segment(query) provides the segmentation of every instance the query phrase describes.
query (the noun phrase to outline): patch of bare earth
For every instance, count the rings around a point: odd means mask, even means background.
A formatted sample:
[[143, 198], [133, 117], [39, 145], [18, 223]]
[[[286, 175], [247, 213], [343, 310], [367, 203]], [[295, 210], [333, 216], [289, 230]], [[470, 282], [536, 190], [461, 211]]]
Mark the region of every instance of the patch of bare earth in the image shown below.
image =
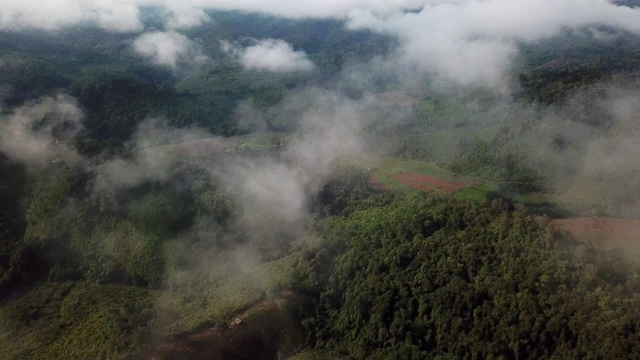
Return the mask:
[[582, 218], [562, 219], [552, 220], [552, 224], [558, 228], [572, 233], [576, 238], [609, 248], [620, 248], [640, 255], [640, 220], [603, 217], [580, 217]]
[[383, 190], [387, 190], [387, 191], [391, 190], [387, 185], [377, 179], [373, 177], [370, 177], [369, 181], [373, 186]]
[[420, 174], [409, 173], [405, 174], [393, 175], [392, 178], [397, 181], [414, 188], [427, 192], [439, 191], [449, 194], [455, 193], [466, 186], [464, 183], [455, 182], [444, 179]]
[[200, 359], [241, 360], [275, 360], [284, 354], [290, 353], [304, 342], [304, 336], [299, 319], [304, 315], [300, 313], [305, 306], [306, 298], [292, 292], [283, 292], [279, 298], [263, 300], [246, 311], [238, 315], [226, 324], [208, 328], [167, 341], [155, 347], [141, 358], [148, 360]]

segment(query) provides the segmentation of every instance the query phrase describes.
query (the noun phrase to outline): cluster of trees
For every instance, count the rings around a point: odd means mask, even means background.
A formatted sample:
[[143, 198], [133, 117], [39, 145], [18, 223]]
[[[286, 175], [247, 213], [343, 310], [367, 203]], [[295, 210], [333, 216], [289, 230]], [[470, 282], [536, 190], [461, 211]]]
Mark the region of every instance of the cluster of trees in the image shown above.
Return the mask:
[[[0, 96], [6, 113], [33, 100], [63, 92], [75, 97], [84, 113], [83, 130], [70, 143], [87, 161], [80, 165], [57, 162], [32, 172], [0, 155], [0, 298], [19, 288], [36, 292], [28, 302], [40, 309], [38, 296], [64, 301], [68, 293], [52, 285], [53, 296], [37, 293], [45, 281], [116, 285], [144, 290], [136, 292], [146, 299], [148, 289], [160, 289], [172, 276], [171, 285], [179, 283], [186, 294], [197, 293], [202, 297], [211, 289], [201, 285], [231, 274], [221, 270], [219, 275], [202, 274], [203, 281], [197, 291], [189, 287], [200, 279], [184, 281], [184, 276], [203, 254], [214, 254], [241, 244], [249, 238], [258, 239], [256, 246], [268, 257], [275, 259], [287, 255], [289, 238], [273, 240], [280, 234], [249, 234], [235, 216], [236, 206], [232, 197], [210, 175], [175, 163], [174, 176], [158, 181], [150, 180], [128, 189], [110, 189], [112, 206], [102, 206], [101, 200], [93, 191], [99, 164], [117, 158], [127, 161], [134, 156], [127, 144], [139, 124], [147, 118], [159, 118], [176, 127], [196, 125], [215, 134], [234, 135], [248, 131], [234, 122], [233, 113], [240, 101], [251, 99], [254, 106], [264, 110], [280, 102], [292, 88], [314, 81], [330, 81], [343, 66], [386, 53], [395, 45], [391, 38], [366, 31], [345, 30], [344, 21], [322, 20], [317, 21], [291, 20], [233, 12], [210, 13], [214, 21], [190, 30], [186, 35], [200, 40], [203, 52], [213, 60], [205, 65], [174, 71], [153, 66], [133, 54], [129, 43], [134, 34], [116, 34], [97, 29], [69, 28], [53, 34], [36, 31], [15, 33], [3, 31], [0, 37], [0, 55], [3, 65], [0, 69]], [[318, 67], [310, 74], [267, 74], [247, 71], [221, 51], [219, 40], [239, 41], [248, 37], [282, 39], [305, 51]], [[350, 199], [337, 199], [340, 189], [326, 190], [314, 205], [335, 213], [349, 207]], [[295, 128], [295, 119], [278, 119], [268, 125], [272, 130], [285, 131]], [[15, 323], [6, 325], [26, 330], [37, 319], [20, 315]], [[153, 26], [154, 14], [144, 9], [143, 20]], [[368, 190], [353, 198], [359, 201], [370, 195]], [[367, 177], [361, 173], [357, 181], [366, 183]], [[76, 322], [67, 319], [61, 322], [66, 326]]]
[[[555, 37], [529, 44], [521, 44], [521, 50], [513, 66], [512, 82], [515, 92], [507, 98], [478, 89], [461, 91], [445, 96], [435, 93], [426, 93], [414, 108], [415, 113], [404, 121], [387, 127], [378, 140], [386, 146], [379, 146], [381, 154], [432, 162], [453, 172], [496, 182], [498, 195], [512, 200], [521, 199], [521, 195], [542, 192], [562, 194], [571, 189], [583, 188], [590, 195], [571, 204], [570, 211], [628, 217], [637, 215], [632, 205], [636, 203], [638, 188], [631, 174], [635, 169], [623, 151], [617, 157], [626, 164], [614, 168], [593, 164], [594, 156], [587, 155], [592, 144], [600, 142], [610, 144], [624, 143], [635, 122], [632, 113], [624, 114], [620, 111], [629, 105], [615, 104], [617, 97], [631, 97], [638, 84], [638, 48], [640, 36], [605, 27], [593, 27], [562, 33]], [[553, 216], [564, 215], [548, 206], [537, 209]], [[589, 166], [599, 169], [587, 171]]]
[[582, 90], [596, 83], [611, 80], [614, 75], [635, 76], [640, 68], [638, 44], [640, 40], [636, 35], [605, 27], [564, 33], [560, 36], [541, 41], [535, 44], [523, 46], [522, 53], [519, 60], [521, 67], [518, 79], [520, 91], [515, 94], [516, 99], [548, 105], [561, 103], [567, 100], [578, 90]]
[[[144, 65], [123, 45], [125, 37], [96, 30], [68, 29], [59, 38], [39, 33], [0, 36], [1, 54], [8, 65], [0, 69], [0, 82], [12, 85], [13, 93], [3, 99], [9, 108], [60, 91], [71, 93], [86, 113], [84, 129], [71, 145], [90, 160], [80, 166], [59, 161], [31, 174], [0, 153], [0, 296], [41, 281], [52, 280], [51, 287], [39, 285], [25, 299], [36, 306], [13, 307], [8, 316], [0, 306], [0, 319], [13, 319], [8, 333], [18, 333], [50, 315], [61, 328], [89, 321], [80, 334], [66, 333], [74, 346], [51, 339], [56, 354], [63, 354], [67, 345], [80, 349], [79, 339], [116, 338], [117, 349], [104, 341], [96, 352], [106, 357], [139, 350], [148, 337], [154, 299], [149, 289], [163, 289], [162, 284], [184, 293], [184, 306], [198, 307], [211, 297], [211, 279], [233, 278], [223, 262], [195, 274], [206, 280], [188, 279], [195, 258], [241, 246], [249, 237], [267, 265], [281, 274], [271, 292], [291, 288], [311, 298], [316, 314], [302, 321], [309, 335], [308, 346], [328, 354], [358, 358], [576, 358], [591, 357], [624, 358], [639, 352], [640, 282], [636, 268], [623, 259], [595, 251], [550, 228], [545, 220], [498, 200], [481, 203], [423, 195], [398, 195], [372, 187], [368, 172], [340, 166], [310, 203], [315, 220], [305, 235], [324, 239], [304, 248], [287, 231], [264, 230], [242, 218], [235, 200], [209, 173], [179, 162], [170, 165], [165, 178], [94, 193], [100, 162], [118, 156], [126, 161], [135, 156], [124, 149], [139, 123], [150, 117], [166, 119], [173, 127], [196, 125], [227, 136], [247, 131], [233, 121], [233, 112], [241, 100], [252, 99], [255, 107], [264, 110], [276, 105], [297, 85], [332, 80], [344, 66], [390, 52], [397, 44], [390, 38], [365, 31], [346, 31], [341, 20], [290, 20], [231, 12], [212, 13], [213, 22], [190, 30], [189, 36], [201, 39], [204, 52], [216, 61], [180, 74]], [[430, 93], [416, 108], [407, 109], [407, 121], [382, 125], [376, 130], [386, 138], [392, 128], [390, 154], [436, 162], [453, 171], [504, 182], [497, 190], [508, 195], [540, 191], [551, 167], [532, 167], [515, 150], [538, 117], [508, 128], [517, 109], [506, 109], [498, 95], [479, 90], [450, 97]], [[524, 48], [518, 96], [522, 103], [560, 104], [571, 94], [613, 74], [631, 74], [639, 69], [636, 37], [612, 32], [613, 43], [596, 44], [592, 35], [573, 34]], [[314, 74], [259, 74], [243, 69], [220, 51], [219, 40], [240, 40], [247, 37], [282, 39], [307, 52], [318, 68]], [[585, 107], [575, 120], [606, 132], [605, 118]], [[542, 139], [560, 152], [574, 146], [562, 137], [551, 135]], [[294, 130], [296, 120], [280, 118], [266, 126], [275, 131]], [[243, 298], [248, 289], [231, 282], [229, 299]], [[626, 192], [614, 188], [615, 199], [631, 199]], [[254, 150], [261, 154], [279, 147], [279, 139], [268, 149]], [[49, 300], [59, 303], [60, 308], [45, 310]], [[636, 179], [627, 181], [630, 189], [638, 186]], [[105, 300], [122, 295], [122, 303]], [[363, 89], [347, 89], [356, 97]], [[567, 61], [553, 62], [571, 52]], [[562, 43], [577, 38], [577, 46]]]
[[392, 195], [388, 192], [382, 192], [377, 188], [373, 186], [370, 179], [370, 174], [366, 171], [348, 166], [344, 166], [337, 169], [328, 180], [326, 184], [315, 198], [313, 207], [318, 214], [325, 216], [348, 214], [358, 209], [362, 209], [366, 206], [372, 206], [388, 200]]
[[318, 67], [322, 77], [334, 75], [346, 65], [364, 62], [377, 56], [386, 54], [395, 48], [397, 41], [393, 37], [382, 35], [366, 30], [360, 30], [354, 31], [345, 29], [345, 24], [344, 20], [324, 19], [306, 19], [302, 20], [286, 19], [258, 14], [248, 14], [236, 11], [210, 12], [209, 15], [214, 21], [188, 31], [189, 34], [202, 39], [206, 52], [218, 57], [224, 57], [219, 48], [219, 40], [227, 40], [234, 41], [248, 38], [261, 39], [281, 39], [291, 44], [297, 49], [302, 49]]
[[[95, 174], [89, 170], [60, 162], [52, 166], [29, 183], [29, 190], [21, 204], [3, 203], [0, 230], [2, 238], [0, 256], [0, 285], [8, 291], [15, 286], [24, 286], [35, 280], [46, 278], [57, 281], [70, 280], [86, 280], [94, 282], [158, 287], [164, 279], [166, 262], [175, 263], [170, 257], [181, 258], [184, 254], [177, 252], [165, 252], [166, 243], [190, 228], [196, 219], [205, 218], [213, 230], [217, 225], [222, 233], [232, 213], [232, 203], [212, 178], [202, 172], [184, 167], [177, 171], [183, 179], [170, 179], [166, 181], [146, 181], [132, 188], [105, 189], [103, 194], [92, 193], [92, 184], [95, 180]], [[8, 191], [7, 201], [13, 197]], [[1, 185], [9, 185], [4, 180]], [[109, 200], [108, 206], [102, 203]]]
[[29, 259], [31, 250], [21, 242], [24, 233], [25, 223], [25, 217], [21, 207], [21, 201], [27, 190], [25, 185], [27, 177], [26, 169], [9, 161], [5, 156], [0, 155], [0, 197], [2, 201], [0, 205], [0, 291], [6, 291], [23, 278], [23, 271], [27, 271], [28, 267], [35, 265]]
[[390, 204], [365, 208], [340, 217], [326, 219], [325, 235], [330, 252], [336, 254], [332, 268], [325, 276], [326, 282], [319, 295], [315, 316], [304, 320], [316, 348], [334, 355], [359, 359], [478, 358], [626, 358], [640, 351], [637, 335], [640, 313], [636, 310], [640, 304], [638, 270], [621, 258], [609, 257], [577, 244], [569, 237], [556, 233], [543, 218], [534, 217], [521, 210], [510, 212], [500, 200], [484, 204], [423, 196], [399, 197]]
[[[600, 253], [551, 228], [545, 218], [533, 216], [522, 209], [512, 210], [501, 200], [481, 203], [423, 194], [397, 195], [372, 187], [365, 171], [341, 166], [313, 202], [317, 215], [312, 233], [324, 240], [288, 260], [291, 250], [286, 243], [273, 264], [274, 270], [291, 262], [302, 270], [275, 283], [273, 291], [284, 289], [298, 290], [315, 303], [315, 313], [302, 321], [308, 334], [307, 346], [322, 354], [360, 358], [477, 358], [626, 357], [640, 351], [637, 335], [640, 303], [638, 269], [621, 257]], [[84, 330], [108, 325], [108, 321], [124, 322], [121, 330], [94, 329], [108, 337], [117, 337], [120, 330], [136, 332], [135, 342], [128, 341], [122, 351], [135, 352], [143, 348], [153, 322], [150, 293], [135, 289], [158, 288], [168, 271], [181, 272], [197, 250], [212, 246], [220, 251], [241, 241], [246, 234], [230, 237], [234, 230], [234, 200], [206, 174], [186, 166], [173, 172], [183, 179], [178, 182], [148, 182], [112, 195], [118, 206], [102, 208], [92, 201], [87, 191], [94, 174], [59, 162], [32, 184], [23, 217], [23, 236], [9, 252], [19, 248], [34, 249], [29, 257], [5, 257], [7, 242], [3, 242], [2, 271], [8, 263], [35, 279], [78, 280], [119, 286], [100, 288], [89, 284], [62, 290], [39, 288], [29, 301], [36, 302], [41, 291], [61, 300], [60, 311], [49, 316], [66, 318]], [[81, 296], [90, 296], [101, 309], [114, 307], [102, 301], [106, 293], [129, 294], [119, 311], [142, 311], [144, 315], [87, 324], [63, 311], [90, 310], [71, 301]], [[166, 242], [190, 227], [197, 218], [214, 219], [207, 230], [226, 235], [216, 244]], [[18, 332], [39, 316], [17, 306], [9, 313], [27, 325], [12, 324]], [[185, 296], [206, 296], [196, 279], [178, 284]], [[121, 351], [100, 345], [95, 351], [115, 354]], [[33, 263], [44, 264], [38, 270], [29, 268]], [[54, 342], [49, 351], [65, 347]], [[20, 280], [23, 287], [30, 281], [26, 276]]]

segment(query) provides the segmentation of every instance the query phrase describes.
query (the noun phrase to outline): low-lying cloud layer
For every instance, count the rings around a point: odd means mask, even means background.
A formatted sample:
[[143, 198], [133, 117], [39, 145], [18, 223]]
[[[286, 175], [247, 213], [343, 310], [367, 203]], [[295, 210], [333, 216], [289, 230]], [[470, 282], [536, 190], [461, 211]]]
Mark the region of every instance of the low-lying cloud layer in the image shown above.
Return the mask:
[[197, 44], [186, 37], [186, 36], [173, 31], [167, 32], [154, 32], [142, 34], [133, 43], [133, 49], [139, 55], [149, 60], [154, 64], [160, 66], [164, 66], [175, 69], [180, 62], [191, 64], [200, 64], [206, 61], [207, 57], [203, 55], [201, 50]]
[[140, 7], [155, 6], [164, 8], [166, 27], [174, 30], [198, 25], [209, 19], [202, 9], [255, 11], [274, 15], [299, 18], [300, 17], [343, 17], [354, 8], [370, 9], [379, 12], [389, 12], [404, 8], [417, 8], [431, 1], [428, 0], [334, 0], [319, 2], [311, 0], [301, 0], [293, 2], [289, 0], [271, 0], [267, 1], [257, 0], [236, 1], [228, 0], [188, 0], [182, 1], [168, 0], [49, 0], [44, 2], [36, 0], [24, 0], [22, 1], [5, 1], [0, 6], [0, 30], [18, 30], [28, 28], [51, 30], [73, 25], [90, 23], [107, 30], [121, 32], [140, 31], [143, 27], [140, 17]]
[[60, 95], [61, 96], [44, 98], [16, 109], [5, 119], [0, 119], [0, 150], [14, 160], [20, 161], [31, 167], [44, 166], [57, 158], [66, 159], [78, 159], [78, 154], [66, 143], [82, 130], [83, 126], [81, 122], [84, 116], [74, 99]]
[[[144, 29], [141, 19], [141, 7], [154, 6], [160, 8], [166, 32], [155, 32], [142, 35], [135, 41], [135, 51], [159, 65], [173, 67], [182, 59], [202, 60], [192, 42], [174, 31], [199, 25], [209, 20], [206, 9], [252, 11], [294, 18], [333, 18], [348, 19], [348, 26], [353, 29], [369, 29], [398, 37], [401, 44], [398, 54], [390, 60], [395, 66], [425, 73], [464, 85], [480, 85], [505, 90], [505, 74], [518, 50], [518, 42], [530, 42], [552, 36], [565, 28], [572, 29], [594, 25], [607, 25], [640, 34], [640, 9], [618, 6], [606, 0], [360, 0], [318, 2], [307, 0], [293, 2], [286, 0], [257, 1], [201, 0], [178, 1], [166, 0], [120, 0], [114, 1], [58, 0], [43, 2], [31, 0], [0, 4], [0, 30], [16, 30], [34, 28], [51, 30], [78, 24], [91, 24], [111, 31], [124, 32], [138, 32]], [[243, 49], [227, 43], [227, 48], [236, 55], [246, 68], [273, 71], [308, 70], [312, 67], [305, 54], [295, 50], [288, 44], [278, 40], [265, 40]]]
[[[228, 167], [222, 179], [225, 184], [239, 194], [245, 217], [250, 220], [245, 223], [259, 223], [265, 226], [283, 229], [296, 229], [309, 215], [309, 202], [323, 187], [337, 162], [342, 157], [364, 154], [365, 149], [360, 128], [366, 119], [372, 104], [368, 99], [356, 101], [346, 100], [329, 91], [311, 88], [302, 91], [286, 100], [282, 106], [293, 113], [297, 113], [296, 109], [290, 109], [287, 102], [293, 102], [301, 106], [306, 105], [299, 115], [300, 127], [296, 133], [292, 135], [282, 153], [278, 157], [238, 159]], [[269, 224], [262, 224], [259, 219], [269, 219]]]
[[64, 27], [82, 24], [92, 24], [101, 28], [118, 32], [142, 31], [143, 26], [140, 20], [140, 2], [125, 0], [102, 1], [80, 0], [60, 0], [48, 1], [26, 0], [24, 1], [4, 1], [0, 6], [0, 30], [17, 30], [33, 28], [47, 30], [56, 30]]
[[292, 45], [282, 40], [268, 39], [256, 41], [256, 43], [244, 48], [237, 44], [232, 44], [227, 41], [222, 42], [223, 51], [235, 58], [242, 64], [245, 69], [275, 72], [306, 71], [312, 70], [314, 66], [303, 51], [295, 51]]
[[397, 36], [401, 42], [399, 55], [405, 66], [455, 81], [462, 85], [487, 85], [491, 87], [504, 86], [504, 76], [518, 50], [518, 42], [531, 42], [556, 35], [563, 29], [573, 29], [593, 25], [609, 25], [640, 35], [640, 10], [615, 6], [608, 2], [600, 0], [519, 0], [493, 0], [481, 1], [469, 0], [453, 2], [436, 2], [426, 5], [420, 12], [397, 13], [390, 16], [380, 16], [368, 11], [355, 11], [350, 13], [348, 26], [353, 29], [368, 29]]

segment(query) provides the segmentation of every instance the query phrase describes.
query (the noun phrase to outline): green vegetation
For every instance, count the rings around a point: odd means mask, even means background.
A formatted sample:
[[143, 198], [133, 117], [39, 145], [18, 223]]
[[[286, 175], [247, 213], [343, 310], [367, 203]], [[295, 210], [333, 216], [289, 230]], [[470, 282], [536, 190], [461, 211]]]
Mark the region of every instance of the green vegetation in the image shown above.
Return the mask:
[[[640, 170], [634, 155], [638, 108], [625, 103], [637, 94], [640, 37], [606, 28], [570, 32], [536, 43], [523, 44], [509, 79], [516, 92], [510, 95], [479, 88], [449, 88], [428, 77], [411, 79], [410, 85], [393, 76], [374, 74], [361, 83], [352, 80], [361, 65], [393, 53], [399, 41], [368, 31], [352, 31], [339, 20], [288, 19], [230, 11], [209, 13], [213, 20], [183, 32], [198, 43], [210, 61], [196, 65], [179, 62], [174, 70], [150, 66], [130, 50], [133, 36], [82, 27], [62, 29], [59, 34], [0, 32], [0, 132], [11, 131], [8, 119], [15, 114], [32, 118], [32, 126], [19, 130], [33, 136], [34, 146], [49, 135], [40, 131], [53, 112], [30, 113], [32, 103], [41, 97], [65, 94], [74, 98], [84, 115], [79, 133], [63, 143], [53, 136], [54, 162], [23, 165], [0, 152], [0, 357], [13, 359], [140, 358], [167, 344], [178, 344], [171, 351], [200, 346], [193, 338], [242, 348], [245, 338], [269, 338], [268, 348], [292, 359], [628, 358], [640, 353], [640, 282], [638, 265], [618, 253], [605, 251], [552, 227], [549, 219], [572, 215], [639, 216]], [[320, 149], [297, 143], [311, 120], [326, 118], [313, 101], [330, 93], [341, 99], [330, 104], [356, 108], [373, 99], [375, 114], [363, 113], [361, 138], [374, 145], [371, 158], [337, 157], [333, 140]], [[220, 48], [223, 40], [245, 45], [267, 38], [281, 39], [306, 53], [316, 68], [308, 72], [274, 73], [246, 70]], [[427, 175], [442, 184], [418, 190], [399, 181], [397, 175]], [[151, 119], [162, 125], [146, 130], [159, 138], [142, 142], [136, 132]], [[146, 27], [162, 29], [154, 9], [143, 9]], [[351, 110], [333, 114], [348, 122]], [[611, 84], [611, 94], [600, 87], [604, 80]], [[438, 190], [448, 183], [454, 183], [450, 191]], [[248, 322], [246, 327], [231, 322], [237, 319]], [[334, 166], [326, 171], [326, 155]]]
[[397, 41], [391, 37], [378, 35], [368, 31], [346, 31], [344, 21], [332, 20], [316, 20], [312, 19], [296, 20], [230, 11], [228, 12], [214, 12], [209, 14], [214, 21], [189, 32], [202, 38], [207, 47], [208, 52], [219, 54], [218, 40], [240, 40], [248, 38], [263, 39], [281, 39], [291, 44], [296, 48], [304, 49], [323, 74], [334, 74], [345, 66], [366, 61], [377, 55], [387, 54], [395, 46]]
[[432, 163], [414, 160], [401, 160], [393, 158], [382, 158], [376, 163], [378, 170], [387, 176], [404, 172], [410, 172], [424, 174], [449, 180], [457, 180], [455, 174], [453, 174], [449, 171], [443, 169]]
[[4, 358], [19, 359], [50, 359], [81, 358], [123, 358], [137, 354], [148, 339], [151, 332], [151, 320], [154, 316], [153, 303], [154, 294], [148, 290], [122, 286], [101, 286], [82, 282], [66, 283], [55, 283], [51, 282], [38, 285], [18, 298], [5, 300], [0, 308], [0, 350]]
[[600, 39], [591, 32], [587, 30], [564, 34], [532, 45], [524, 46], [521, 60], [526, 70], [519, 75], [519, 81], [521, 88], [520, 96], [525, 100], [549, 104], [565, 101], [578, 89], [584, 88], [604, 80], [610, 80], [615, 75], [630, 75], [637, 71], [640, 64], [638, 60], [638, 38], [631, 34], [604, 27], [592, 31], [600, 31], [600, 37], [610, 37], [609, 41]]
[[638, 351], [637, 331], [638, 313], [627, 311], [638, 306], [638, 283], [633, 271], [620, 258], [616, 264], [590, 250], [577, 253], [573, 241], [557, 236], [545, 222], [522, 211], [506, 212], [503, 203], [481, 204], [420, 196], [402, 197], [390, 205], [354, 212], [349, 217], [328, 219], [327, 245], [339, 254], [328, 276], [328, 285], [322, 290], [316, 316], [305, 321], [317, 340], [316, 346], [341, 356], [352, 358], [469, 358], [625, 357]]

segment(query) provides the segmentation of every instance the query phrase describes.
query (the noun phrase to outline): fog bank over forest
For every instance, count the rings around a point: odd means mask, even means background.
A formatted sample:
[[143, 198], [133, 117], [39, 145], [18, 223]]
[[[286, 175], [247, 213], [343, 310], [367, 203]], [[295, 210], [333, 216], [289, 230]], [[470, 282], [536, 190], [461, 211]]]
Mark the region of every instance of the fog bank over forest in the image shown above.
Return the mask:
[[625, 357], [638, 352], [638, 291], [640, 286], [635, 256], [640, 250], [640, 195], [639, 139], [640, 9], [635, 1], [573, 0], [390, 0], [306, 1], [121, 0], [110, 2], [59, 0], [42, 3], [28, 0], [0, 5], [0, 352], [11, 358], [180, 358], [267, 359], [300, 355], [320, 358], [477, 358]]

